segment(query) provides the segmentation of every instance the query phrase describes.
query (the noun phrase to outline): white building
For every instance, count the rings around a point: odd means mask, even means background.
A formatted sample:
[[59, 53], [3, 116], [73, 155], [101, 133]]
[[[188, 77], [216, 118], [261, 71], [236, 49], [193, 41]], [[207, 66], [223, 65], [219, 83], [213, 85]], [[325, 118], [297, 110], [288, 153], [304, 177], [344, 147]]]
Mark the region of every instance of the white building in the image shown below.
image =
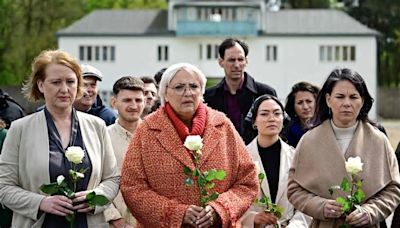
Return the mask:
[[[114, 81], [123, 75], [144, 76], [152, 76], [160, 69], [178, 62], [187, 62], [195, 64], [209, 77], [223, 77], [223, 71], [217, 63], [217, 49], [222, 40], [229, 36], [238, 37], [248, 43], [250, 48], [249, 56], [248, 72], [259, 81], [267, 83], [276, 89], [280, 98], [284, 100], [294, 82], [305, 80], [320, 86], [334, 67], [349, 67], [360, 73], [365, 79], [373, 97], [376, 97], [377, 79], [377, 32], [363, 25], [342, 11], [330, 9], [312, 9], [269, 11], [263, 0], [211, 1], [204, 0], [169, 0], [168, 10], [97, 10], [57, 33], [59, 48], [65, 50], [79, 58], [81, 62], [90, 64], [100, 69], [105, 76], [100, 85], [101, 94], [106, 101], [110, 94]], [[376, 117], [376, 105], [371, 112], [371, 119]]]

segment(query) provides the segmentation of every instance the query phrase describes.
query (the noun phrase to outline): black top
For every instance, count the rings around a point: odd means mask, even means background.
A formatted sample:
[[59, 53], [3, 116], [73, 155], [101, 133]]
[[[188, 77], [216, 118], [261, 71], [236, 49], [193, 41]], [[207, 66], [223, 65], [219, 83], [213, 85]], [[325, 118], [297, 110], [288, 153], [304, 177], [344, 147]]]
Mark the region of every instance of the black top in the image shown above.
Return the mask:
[[[237, 91], [236, 96], [238, 103], [240, 107], [240, 125], [238, 129], [236, 125], [237, 130], [245, 142], [245, 145], [249, 143], [253, 140], [256, 135], [249, 134], [248, 130], [246, 130], [247, 127], [244, 120], [251, 106], [255, 99], [262, 95], [267, 94], [277, 96], [276, 91], [271, 87], [265, 84], [256, 81], [245, 71], [243, 86], [241, 91]], [[225, 78], [216, 85], [210, 88], [206, 89], [204, 96], [205, 103], [210, 107], [226, 114], [228, 113], [224, 95], [225, 93]]]
[[280, 140], [277, 140], [277, 142], [270, 146], [266, 148], [261, 147], [257, 142], [259, 154], [261, 158], [263, 167], [265, 171], [266, 177], [268, 181], [268, 185], [270, 190], [271, 200], [274, 204], [275, 202], [278, 189], [279, 181], [280, 156], [281, 148], [281, 144]]
[[[76, 165], [76, 169], [78, 172], [82, 168], [88, 168], [84, 174], [84, 178], [79, 180], [76, 187], [76, 192], [87, 190], [88, 185], [92, 170], [91, 162], [83, 141], [81, 131], [75, 109], [72, 111], [71, 122], [71, 134], [69, 143], [67, 148], [63, 148], [60, 136], [51, 115], [45, 107], [44, 109], [47, 123], [49, 143], [49, 164], [50, 182], [56, 182], [59, 175], [63, 175], [67, 181], [71, 189], [73, 190], [73, 186], [68, 173], [71, 168], [71, 164], [65, 156], [65, 152], [69, 146], [79, 146], [84, 150], [85, 154], [81, 164]], [[46, 214], [46, 216], [42, 228], [46, 227], [69, 228], [70, 226], [69, 222], [64, 217], [51, 214]], [[87, 228], [86, 213], [77, 213], [75, 219], [75, 228]]]

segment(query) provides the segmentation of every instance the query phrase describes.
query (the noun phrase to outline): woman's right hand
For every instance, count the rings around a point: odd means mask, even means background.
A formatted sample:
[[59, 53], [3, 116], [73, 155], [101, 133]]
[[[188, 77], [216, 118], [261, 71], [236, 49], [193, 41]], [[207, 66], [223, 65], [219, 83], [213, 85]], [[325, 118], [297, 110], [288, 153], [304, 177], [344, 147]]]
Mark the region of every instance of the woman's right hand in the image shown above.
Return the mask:
[[342, 205], [338, 203], [334, 200], [327, 200], [327, 201], [324, 206], [323, 214], [325, 218], [337, 218], [341, 217], [343, 213], [342, 206]]
[[272, 225], [277, 224], [278, 218], [272, 214], [271, 213], [267, 213], [263, 211], [256, 214], [254, 218], [254, 224], [257, 225]]
[[197, 219], [202, 211], [203, 209], [204, 208], [194, 205], [190, 205], [186, 211], [183, 220], [182, 224], [187, 224], [196, 227], [196, 223]]
[[40, 204], [40, 210], [46, 213], [54, 214], [60, 216], [65, 216], [69, 214], [73, 214], [73, 208], [72, 201], [66, 197], [64, 196], [56, 195], [54, 196], [48, 196], [43, 199]]

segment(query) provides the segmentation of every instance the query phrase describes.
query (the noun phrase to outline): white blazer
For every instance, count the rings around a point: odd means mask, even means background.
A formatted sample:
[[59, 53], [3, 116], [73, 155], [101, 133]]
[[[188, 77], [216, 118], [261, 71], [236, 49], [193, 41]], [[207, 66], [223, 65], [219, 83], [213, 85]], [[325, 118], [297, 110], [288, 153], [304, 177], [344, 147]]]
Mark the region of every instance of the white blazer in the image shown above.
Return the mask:
[[[308, 227], [311, 222], [311, 217], [305, 215], [299, 211], [295, 210], [292, 204], [290, 204], [287, 198], [287, 191], [288, 175], [291, 164], [294, 154], [294, 149], [283, 141], [281, 140], [281, 144], [280, 160], [279, 173], [279, 178], [277, 194], [276, 198], [276, 202], [279, 206], [285, 208], [281, 218], [278, 222], [278, 227], [297, 228]], [[242, 216], [240, 220], [243, 227], [250, 228], [254, 228], [254, 218], [257, 213], [262, 211], [262, 208], [254, 205], [252, 205], [246, 213]], [[257, 136], [251, 143], [247, 145], [247, 148], [250, 153], [252, 157], [254, 162], [259, 164], [260, 170], [261, 173], [265, 174], [265, 172], [260, 155], [259, 154], [257, 142]], [[264, 192], [270, 198], [270, 190], [268, 184], [267, 175], [260, 186]], [[262, 197], [261, 190], [259, 192], [258, 198]], [[272, 225], [267, 227], [273, 227]]]
[[[43, 222], [45, 213], [40, 212], [39, 208], [41, 201], [46, 197], [39, 189], [40, 185], [50, 183], [49, 166], [49, 143], [46, 119], [43, 111], [41, 111], [17, 120], [12, 123], [5, 140], [0, 158], [0, 198], [1, 202], [14, 211], [12, 223], [12, 228], [31, 228], [41, 227]], [[109, 135], [108, 135], [104, 121], [94, 116], [80, 112], [76, 112], [78, 117], [83, 139], [92, 163], [92, 171], [87, 188], [93, 190], [97, 193], [105, 196], [111, 201], [118, 194], [120, 174], [118, 170]], [[87, 217], [88, 227], [93, 228], [108, 227], [108, 223], [105, 220], [103, 212], [107, 206], [100, 207], [96, 206], [94, 213], [88, 213]]]

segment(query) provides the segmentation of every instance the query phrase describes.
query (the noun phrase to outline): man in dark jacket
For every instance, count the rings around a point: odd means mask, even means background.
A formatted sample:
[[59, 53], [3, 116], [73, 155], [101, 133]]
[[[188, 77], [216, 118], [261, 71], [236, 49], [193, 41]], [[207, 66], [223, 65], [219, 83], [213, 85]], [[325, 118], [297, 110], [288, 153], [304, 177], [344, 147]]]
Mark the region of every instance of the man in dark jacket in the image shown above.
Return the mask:
[[271, 87], [265, 84], [256, 81], [245, 71], [248, 61], [247, 57], [249, 50], [247, 44], [237, 39], [232, 38], [228, 38], [221, 43], [219, 47], [219, 57], [218, 61], [220, 66], [224, 69], [225, 77], [216, 85], [206, 90], [204, 98], [208, 106], [223, 112], [228, 116], [244, 140], [247, 145], [253, 138], [246, 133], [245, 124], [245, 118], [254, 100], [261, 95], [266, 94], [277, 96], [276, 91]]
[[105, 106], [102, 101], [98, 94], [97, 81], [102, 81], [102, 73], [96, 68], [90, 65], [82, 64], [81, 69], [82, 67], [82, 72], [84, 80], [85, 93], [82, 98], [78, 99], [74, 102], [74, 106], [77, 110], [91, 114], [96, 116], [104, 120], [107, 126], [113, 124], [117, 118], [117, 114], [110, 108]]
[[0, 88], [0, 117], [6, 124], [6, 128], [7, 130], [10, 126], [11, 122], [17, 119], [24, 117], [25, 115], [23, 108], [10, 96], [5, 92], [3, 92]]

